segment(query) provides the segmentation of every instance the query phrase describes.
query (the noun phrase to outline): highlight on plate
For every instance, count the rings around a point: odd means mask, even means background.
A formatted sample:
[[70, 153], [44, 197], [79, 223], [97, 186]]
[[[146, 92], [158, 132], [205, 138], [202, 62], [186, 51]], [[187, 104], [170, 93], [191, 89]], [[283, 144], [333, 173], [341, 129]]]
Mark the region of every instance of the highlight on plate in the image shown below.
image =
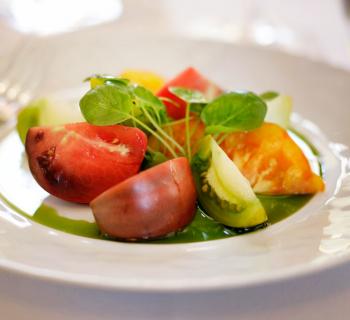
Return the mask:
[[[37, 183], [50, 194], [62, 200], [90, 206], [96, 223], [84, 223], [91, 233], [86, 230], [80, 234], [95, 238], [162, 243], [190, 242], [230, 237], [268, 227], [295, 212], [308, 202], [315, 193], [322, 192], [325, 186], [321, 177], [322, 172], [312, 168], [304, 152], [306, 147], [318, 159], [317, 150], [301, 135], [291, 127], [292, 99], [288, 96], [271, 91], [260, 94], [249, 91], [234, 91], [234, 87], [223, 89], [199, 73], [196, 69], [189, 67], [169, 81], [164, 81], [162, 77], [151, 72], [129, 70], [118, 76], [94, 75], [86, 79], [90, 84], [90, 89], [80, 100], [80, 107], [57, 105], [54, 100], [42, 99], [33, 101], [18, 114], [17, 130], [26, 150], [30, 170]], [[78, 234], [84, 227], [75, 220], [64, 219], [70, 233]], [[55, 213], [42, 207], [32, 220], [43, 221]], [[303, 141], [303, 147], [296, 142]]]

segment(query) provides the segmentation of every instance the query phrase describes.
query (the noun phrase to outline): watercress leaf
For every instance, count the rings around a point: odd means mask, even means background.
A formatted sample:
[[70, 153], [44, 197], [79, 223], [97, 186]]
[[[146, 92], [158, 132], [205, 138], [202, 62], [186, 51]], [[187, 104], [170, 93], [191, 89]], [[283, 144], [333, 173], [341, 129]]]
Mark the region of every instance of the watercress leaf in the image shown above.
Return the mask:
[[159, 97], [159, 99], [163, 102], [168, 102], [179, 108], [180, 107], [179, 103], [175, 101], [172, 99], [165, 97]]
[[102, 85], [90, 90], [84, 95], [80, 101], [80, 108], [83, 115], [87, 122], [96, 125], [111, 125], [120, 123], [130, 118], [130, 113], [133, 106], [132, 99], [129, 93], [123, 90], [121, 90], [119, 86], [111, 85]]
[[100, 79], [104, 81], [102, 82], [110, 81], [108, 82], [114, 83], [112, 82], [121, 83], [127, 85], [131, 82], [128, 79], [117, 77], [111, 75], [105, 74], [95, 74], [93, 75], [88, 77], [83, 80], [85, 82], [91, 81], [93, 79]]
[[88, 81], [90, 82], [90, 86], [92, 89], [98, 86], [100, 86], [104, 84], [114, 84], [124, 86], [126, 87], [129, 83], [129, 80], [112, 76], [111, 75], [99, 74], [95, 74], [83, 80], [86, 82]]
[[167, 122], [167, 118], [165, 109], [163, 103], [150, 91], [140, 86], [136, 86], [132, 91], [133, 94], [135, 98], [136, 108], [139, 107], [144, 107], [151, 116], [158, 124], [162, 124], [166, 122]]
[[227, 133], [237, 131], [242, 131], [251, 130], [261, 126], [267, 111], [266, 103], [258, 96], [250, 92], [245, 93], [232, 92], [226, 93], [220, 96], [205, 106], [201, 114], [201, 118], [206, 126], [206, 133], [212, 134], [221, 133]]
[[109, 79], [105, 79], [104, 83], [109, 84], [119, 85], [124, 86], [128, 86], [130, 82], [128, 79], [120, 78], [107, 78]]
[[273, 100], [274, 99], [279, 96], [279, 93], [274, 91], [267, 91], [265, 92], [261, 94], [260, 93], [260, 98], [261, 98], [265, 101]]
[[85, 78], [83, 81], [86, 82], [91, 81], [91, 79], [101, 79], [103, 80], [116, 78], [114, 76], [106, 74], [94, 74], [90, 76]]
[[181, 99], [188, 103], [207, 103], [207, 101], [204, 95], [199, 91], [181, 87], [169, 87], [169, 91]]
[[162, 103], [152, 92], [141, 86], [135, 86], [132, 92], [135, 95], [137, 99], [146, 105], [152, 106], [155, 109], [160, 110], [164, 110], [164, 106]]

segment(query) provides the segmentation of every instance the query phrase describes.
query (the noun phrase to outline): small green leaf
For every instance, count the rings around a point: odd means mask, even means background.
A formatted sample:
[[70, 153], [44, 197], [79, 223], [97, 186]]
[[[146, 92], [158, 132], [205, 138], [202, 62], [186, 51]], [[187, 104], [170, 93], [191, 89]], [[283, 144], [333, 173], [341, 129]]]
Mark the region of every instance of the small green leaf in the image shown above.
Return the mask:
[[187, 88], [179, 87], [171, 87], [170, 86], [169, 91], [181, 99], [188, 103], [205, 103], [209, 102], [207, 100], [202, 93], [202, 92], [196, 90], [192, 90]]
[[110, 75], [106, 75], [96, 74], [94, 75], [89, 77], [84, 80], [85, 82], [88, 81], [90, 82], [90, 86], [92, 90], [93, 89], [98, 86], [100, 86], [106, 84], [111, 84], [118, 85], [122, 87], [127, 88], [129, 84], [130, 81], [126, 79], [122, 78], [115, 77]]
[[145, 108], [147, 111], [157, 123], [161, 125], [167, 121], [166, 111], [162, 102], [150, 91], [141, 86], [137, 86], [132, 89], [132, 94], [135, 96], [136, 108], [140, 108], [141, 107]]
[[128, 85], [130, 81], [127, 79], [116, 77], [106, 74], [95, 74], [93, 75], [88, 77], [83, 80], [85, 82], [91, 81], [93, 79], [98, 79], [102, 80], [105, 84], [106, 82], [117, 83], [127, 85]]
[[232, 92], [230, 93], [226, 93], [220, 96], [207, 105], [203, 110], [200, 117], [206, 126], [206, 133], [210, 134], [225, 133], [250, 130], [260, 127], [262, 125], [267, 109], [266, 103], [259, 97], [253, 93], [249, 92], [243, 93]]
[[160, 110], [164, 109], [164, 105], [162, 103], [152, 92], [141, 86], [136, 86], [132, 91], [137, 98], [147, 105], [149, 105], [155, 108], [156, 109]]
[[103, 79], [101, 80], [108, 79], [112, 79], [115, 77], [110, 75], [104, 74], [94, 74], [90, 76], [85, 78], [83, 81], [84, 82], [88, 82], [93, 79]]
[[94, 88], [87, 92], [80, 101], [80, 109], [85, 119], [90, 123], [96, 125], [111, 125], [120, 123], [129, 119], [130, 117], [130, 113], [133, 107], [132, 99], [130, 95], [127, 91], [121, 90], [119, 86], [111, 85], [102, 85]]
[[265, 101], [273, 100], [274, 99], [279, 96], [279, 93], [274, 91], [267, 91], [265, 92], [261, 94], [260, 93], [260, 98], [261, 98]]
[[128, 86], [130, 82], [128, 79], [120, 78], [110, 78], [106, 79], [104, 83], [107, 84], [111, 84], [124, 86]]

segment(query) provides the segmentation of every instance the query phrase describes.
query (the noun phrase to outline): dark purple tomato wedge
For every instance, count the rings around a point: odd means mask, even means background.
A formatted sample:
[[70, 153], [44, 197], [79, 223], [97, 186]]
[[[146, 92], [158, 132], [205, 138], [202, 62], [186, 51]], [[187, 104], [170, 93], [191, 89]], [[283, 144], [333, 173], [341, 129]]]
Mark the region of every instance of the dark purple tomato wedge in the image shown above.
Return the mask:
[[186, 158], [177, 158], [163, 163], [136, 175], [111, 188], [100, 195], [90, 203], [93, 212], [97, 223], [102, 233], [112, 238], [127, 240], [137, 240], [159, 238], [182, 229], [191, 222], [195, 214], [196, 208], [196, 190], [189, 163]]

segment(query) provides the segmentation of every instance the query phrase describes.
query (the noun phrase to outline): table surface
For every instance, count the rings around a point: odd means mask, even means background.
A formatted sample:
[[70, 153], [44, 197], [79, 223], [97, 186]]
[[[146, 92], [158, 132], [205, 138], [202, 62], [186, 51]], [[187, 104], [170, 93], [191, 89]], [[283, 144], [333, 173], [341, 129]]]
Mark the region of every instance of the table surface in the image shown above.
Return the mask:
[[[150, 294], [115, 292], [87, 289], [66, 285], [40, 281], [0, 270], [0, 319], [7, 319], [87, 319], [243, 319], [330, 319], [349, 319], [350, 305], [350, 264], [309, 276], [261, 286], [213, 292]], [[124, 13], [118, 21], [97, 27], [103, 32], [104, 28], [115, 28], [116, 32], [143, 33], [173, 34], [194, 38], [202, 38], [235, 43], [255, 43], [272, 47], [326, 62], [350, 70], [350, 26], [342, 10], [342, 2], [330, 0], [290, 1], [265, 0], [263, 5], [257, 0], [253, 1], [233, 0], [202, 1], [169, 0], [165, 1], [128, 0], [124, 2]], [[0, 41], [7, 44], [0, 47], [0, 55], [3, 63], [12, 48], [23, 37], [7, 27], [4, 22], [0, 22]], [[89, 35], [89, 29], [77, 32], [77, 37]]]
[[2, 319], [45, 319], [49, 317], [53, 320], [64, 319], [161, 319], [233, 319], [248, 320], [314, 319], [321, 320], [326, 319], [349, 320], [350, 282], [349, 284], [350, 264], [319, 274], [283, 282], [256, 287], [228, 291], [191, 293], [156, 294], [112, 293], [107, 291], [82, 289], [61, 285], [44, 283], [0, 272], [0, 307]]

